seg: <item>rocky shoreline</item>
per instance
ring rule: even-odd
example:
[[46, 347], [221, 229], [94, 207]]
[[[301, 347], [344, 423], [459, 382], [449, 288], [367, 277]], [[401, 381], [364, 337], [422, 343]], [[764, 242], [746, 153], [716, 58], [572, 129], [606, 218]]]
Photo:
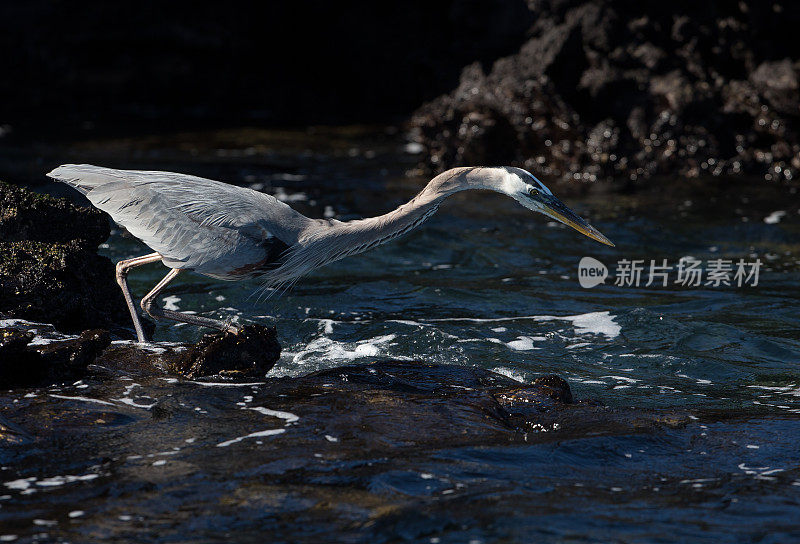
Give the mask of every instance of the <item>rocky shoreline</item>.
[[516, 164], [549, 178], [587, 182], [615, 179], [634, 181], [659, 176], [749, 176], [771, 181], [796, 179], [800, 172], [800, 142], [796, 128], [800, 119], [800, 86], [798, 82], [800, 50], [792, 37], [794, 24], [800, 19], [800, 7], [790, 2], [721, 2], [717, 3], [589, 0], [531, 0], [528, 7], [535, 16], [520, 51], [486, 66], [476, 63], [463, 70], [458, 88], [418, 108], [410, 122], [415, 140], [424, 147], [424, 167], [437, 172], [459, 165]]

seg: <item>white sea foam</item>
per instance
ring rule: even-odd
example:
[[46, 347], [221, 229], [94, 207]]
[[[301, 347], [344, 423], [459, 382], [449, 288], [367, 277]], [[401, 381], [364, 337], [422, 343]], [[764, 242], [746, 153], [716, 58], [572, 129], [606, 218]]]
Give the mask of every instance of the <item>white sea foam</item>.
[[149, 404], [140, 404], [136, 402], [132, 399], [127, 397], [112, 399], [113, 400], [132, 407], [148, 410], [152, 409], [157, 403], [157, 400]]
[[526, 351], [538, 349], [542, 348], [535, 347], [534, 344], [533, 338], [528, 336], [520, 336], [516, 339], [506, 343], [509, 348], [515, 351]]
[[638, 383], [640, 380], [635, 379], [623, 376], [609, 375], [605, 375], [607, 376], [602, 376], [599, 378], [608, 378], [612, 379], [629, 383]]
[[51, 487], [60, 486], [69, 483], [80, 481], [87, 481], [95, 479], [99, 477], [99, 474], [90, 473], [92, 474], [78, 475], [74, 475], [54, 476], [36, 481], [36, 486]]
[[12, 490], [33, 492], [32, 486], [47, 487], [56, 487], [71, 483], [94, 480], [101, 475], [94, 473], [80, 475], [59, 475], [38, 479], [35, 477], [31, 477], [5, 482], [3, 485], [7, 488]]
[[174, 311], [178, 311], [179, 307], [177, 303], [181, 301], [181, 298], [175, 295], [171, 295], [165, 296], [162, 300], [164, 304], [163, 309]]
[[286, 424], [290, 424], [299, 421], [300, 417], [292, 413], [277, 410], [273, 410], [265, 407], [251, 407], [247, 409], [249, 409], [260, 413], [264, 415], [274, 417], [285, 420]]
[[285, 429], [281, 428], [279, 429], [270, 429], [256, 432], [252, 433], [226, 441], [217, 444], [217, 447], [226, 447], [249, 438], [261, 437], [277, 435], [285, 432]]
[[787, 211], [781, 210], [776, 210], [764, 218], [764, 223], [769, 224], [775, 224], [779, 223], [784, 216], [786, 216]]
[[561, 319], [572, 321], [577, 334], [601, 334], [611, 338], [615, 338], [621, 334], [621, 326], [614, 321], [614, 317], [607, 311], [575, 315], [573, 316], [567, 316]]
[[750, 385], [745, 387], [759, 389], [787, 395], [800, 397], [800, 388], [795, 384], [791, 384], [786, 386], [772, 386]]
[[601, 311], [567, 316], [538, 315], [495, 318], [447, 318], [431, 319], [430, 322], [459, 322], [492, 323], [508, 322], [528, 320], [539, 321], [567, 321], [572, 323], [577, 334], [601, 334], [613, 339], [621, 334], [621, 326], [614, 320], [614, 316], [608, 311]]
[[76, 337], [71, 337], [67, 335], [60, 335], [59, 334], [60, 338], [47, 338], [40, 336], [36, 336], [30, 341], [28, 345], [32, 346], [43, 345], [47, 345], [58, 341], [75, 338]]
[[320, 319], [319, 321], [322, 326], [322, 332], [325, 334], [332, 334], [333, 330], [334, 320], [328, 319]]
[[50, 394], [49, 396], [56, 398], [67, 400], [72, 400], [89, 403], [112, 406], [116, 406], [114, 403], [98, 399], [91, 398], [87, 397], [77, 396], [69, 396], [54, 394]]
[[504, 367], [497, 367], [490, 369], [495, 373], [503, 375], [516, 381], [523, 383], [525, 382], [525, 380], [521, 373], [515, 370]]
[[421, 323], [411, 320], [387, 320], [387, 322], [389, 322], [401, 324], [411, 326], [423, 327], [425, 326]]
[[308, 343], [305, 348], [293, 354], [292, 359], [293, 363], [301, 363], [309, 359], [322, 359], [330, 361], [346, 361], [364, 358], [375, 357], [382, 354], [381, 346], [390, 342], [396, 338], [396, 334], [389, 334], [357, 342], [355, 345], [336, 341], [325, 336], [321, 336]]
[[4, 482], [4, 486], [10, 489], [17, 490], [24, 490], [29, 488], [36, 480], [35, 476], [27, 478]]
[[115, 346], [129, 345], [133, 345], [140, 350], [155, 354], [160, 354], [165, 353], [168, 349], [172, 349], [175, 351], [182, 351], [186, 347], [176, 342], [148, 342], [142, 343], [132, 340], [115, 340], [110, 343]]
[[594, 345], [590, 342], [579, 342], [577, 343], [565, 346], [567, 350], [568, 349], [576, 349], [589, 346], [593, 346]]

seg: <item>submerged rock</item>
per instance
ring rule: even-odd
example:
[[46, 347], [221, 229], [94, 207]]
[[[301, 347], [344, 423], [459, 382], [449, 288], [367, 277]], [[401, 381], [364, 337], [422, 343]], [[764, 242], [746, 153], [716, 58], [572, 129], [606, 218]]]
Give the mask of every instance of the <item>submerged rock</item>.
[[[628, 499], [638, 505], [651, 485], [664, 486], [672, 503], [682, 488], [704, 504], [718, 488], [696, 489], [687, 484], [709, 476], [699, 450], [731, 449], [731, 441], [749, 435], [745, 428], [704, 430], [695, 425], [682, 434], [674, 431], [689, 420], [686, 415], [569, 401], [568, 387], [562, 379], [550, 376], [525, 384], [481, 368], [411, 362], [388, 361], [328, 369], [303, 376], [274, 378], [239, 384], [170, 380], [130, 371], [118, 374], [104, 365], [79, 386], [22, 395], [1, 395], [0, 432], [13, 463], [8, 463], [3, 515], [20, 527], [15, 533], [42, 531], [30, 518], [58, 520], [47, 529], [50, 540], [79, 541], [87, 534], [111, 535], [107, 540], [130, 541], [132, 534], [153, 536], [149, 540], [192, 540], [207, 527], [221, 527], [219, 540], [263, 542], [265, 526], [274, 541], [424, 542], [451, 526], [450, 542], [465, 542], [463, 526], [473, 522], [478, 536], [497, 522], [497, 511], [512, 519], [524, 510], [535, 516], [520, 537], [506, 540], [529, 542], [530, 527], [539, 523], [538, 516], [558, 503], [568, 524], [581, 509]], [[780, 482], [790, 488], [793, 473]], [[456, 518], [440, 515], [443, 511], [458, 513]], [[80, 509], [80, 519], [68, 514]]]
[[296, 414], [301, 421], [292, 428], [292, 434], [299, 435], [285, 441], [299, 447], [308, 439], [324, 434], [346, 443], [346, 447], [340, 444], [336, 451], [382, 452], [397, 455], [396, 449], [429, 450], [430, 446], [503, 443], [517, 438], [524, 441], [562, 439], [594, 433], [616, 433], [683, 424], [688, 420], [685, 415], [637, 410], [615, 410], [590, 401], [574, 401], [567, 381], [555, 375], [542, 376], [530, 383], [523, 383], [482, 368], [403, 361], [382, 361], [363, 365], [352, 365], [329, 369], [298, 377], [269, 380], [255, 400], [253, 406], [263, 403], [272, 408]]
[[97, 254], [97, 246], [109, 236], [109, 225], [107, 216], [98, 210], [78, 207], [64, 200], [36, 194], [18, 187], [0, 183], [0, 311], [11, 316], [54, 324], [60, 331], [75, 332], [91, 328], [108, 328], [121, 335], [129, 335], [130, 318], [114, 275], [114, 267], [110, 260]]

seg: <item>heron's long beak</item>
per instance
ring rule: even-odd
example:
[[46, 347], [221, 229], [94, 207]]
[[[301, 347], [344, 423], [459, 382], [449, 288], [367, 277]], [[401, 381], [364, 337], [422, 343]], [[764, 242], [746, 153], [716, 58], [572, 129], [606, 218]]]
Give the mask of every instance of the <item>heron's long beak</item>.
[[612, 242], [595, 228], [571, 210], [555, 196], [540, 193], [533, 198], [544, 208], [541, 211], [547, 215], [573, 228], [583, 234], [599, 242], [609, 246], [614, 247]]

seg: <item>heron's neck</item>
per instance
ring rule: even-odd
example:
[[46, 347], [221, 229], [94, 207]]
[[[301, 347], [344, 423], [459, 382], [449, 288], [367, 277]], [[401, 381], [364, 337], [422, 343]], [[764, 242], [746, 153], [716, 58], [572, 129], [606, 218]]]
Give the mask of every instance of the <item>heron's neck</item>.
[[339, 223], [333, 226], [326, 237], [331, 245], [330, 250], [336, 255], [335, 259], [363, 252], [404, 235], [421, 224], [436, 212], [440, 203], [447, 196], [431, 191], [427, 187], [411, 200], [392, 211], [379, 216]]
[[444, 199], [458, 191], [473, 188], [481, 188], [465, 182], [464, 175], [475, 169], [469, 168], [463, 168], [441, 174], [430, 181], [425, 188], [408, 202], [385, 214], [374, 217], [341, 223], [342, 234], [346, 233], [359, 241], [359, 248], [365, 241], [368, 246], [364, 250], [398, 237], [406, 233], [420, 225], [434, 214]]
[[390, 212], [380, 216], [334, 224], [323, 237], [326, 253], [334, 260], [366, 251], [372, 248], [400, 237], [420, 225], [434, 214], [444, 199], [457, 192], [468, 189], [479, 189], [486, 188], [486, 174], [477, 175], [478, 168], [458, 168], [439, 175], [432, 179], [423, 190], [408, 202]]
[[492, 188], [487, 185], [487, 178], [494, 175], [480, 168], [459, 168], [438, 175], [414, 198], [389, 213], [375, 217], [345, 222], [316, 220], [289, 253], [283, 265], [271, 273], [267, 281], [277, 285], [284, 284], [316, 268], [348, 256], [358, 254], [399, 237], [418, 226], [434, 214], [443, 200], [449, 196], [462, 190]]

